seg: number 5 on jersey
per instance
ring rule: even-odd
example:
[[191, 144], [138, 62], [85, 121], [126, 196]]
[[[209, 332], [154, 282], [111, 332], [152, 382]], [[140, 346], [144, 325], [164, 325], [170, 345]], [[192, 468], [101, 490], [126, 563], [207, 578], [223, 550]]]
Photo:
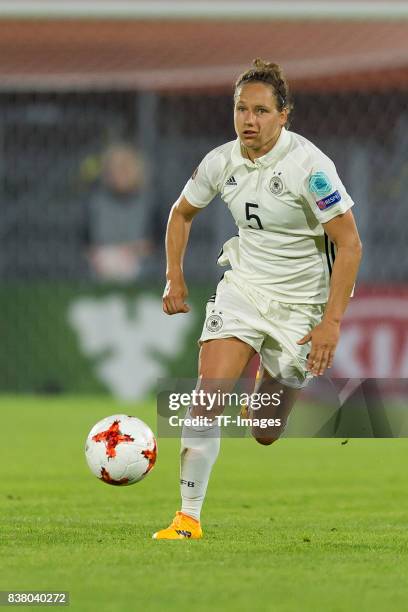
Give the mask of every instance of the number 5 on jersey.
[[263, 229], [263, 226], [260, 219], [258, 215], [255, 214], [250, 212], [250, 208], [260, 208], [257, 204], [246, 202], [245, 205], [246, 214], [246, 218], [249, 222], [252, 219], [254, 219], [258, 225], [258, 228], [252, 226], [252, 225], [248, 224], [249, 227], [253, 229]]

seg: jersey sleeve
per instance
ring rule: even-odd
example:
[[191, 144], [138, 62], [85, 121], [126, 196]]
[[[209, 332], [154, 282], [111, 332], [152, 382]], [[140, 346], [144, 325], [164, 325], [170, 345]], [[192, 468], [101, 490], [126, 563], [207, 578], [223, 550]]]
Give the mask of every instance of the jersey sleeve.
[[337, 173], [334, 163], [328, 158], [323, 158], [320, 160], [315, 161], [302, 186], [303, 196], [314, 214], [320, 223], [325, 223], [350, 209], [354, 204], [353, 200], [347, 192]]
[[216, 162], [210, 152], [201, 162], [194, 172], [184, 188], [182, 194], [188, 201], [192, 205], [199, 208], [204, 208], [214, 199], [218, 192], [217, 180], [216, 176], [217, 174], [214, 162]]

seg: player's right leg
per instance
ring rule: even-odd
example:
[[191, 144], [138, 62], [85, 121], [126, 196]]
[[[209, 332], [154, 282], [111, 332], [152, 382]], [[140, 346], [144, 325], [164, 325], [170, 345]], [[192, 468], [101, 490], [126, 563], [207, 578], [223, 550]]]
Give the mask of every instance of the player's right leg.
[[[180, 484], [182, 503], [181, 511], [177, 513], [171, 525], [167, 528], [155, 533], [152, 538], [159, 539], [184, 539], [189, 538], [196, 539], [202, 537], [202, 531], [200, 523], [200, 515], [211, 471], [219, 452], [220, 442], [220, 432], [214, 420], [210, 427], [183, 427], [181, 446]], [[199, 383], [196, 390], [202, 389], [207, 393], [230, 393], [255, 352], [254, 348], [235, 337], [229, 337], [202, 342], [199, 361]], [[215, 403], [212, 410], [207, 410], [208, 406], [204, 405], [193, 407], [190, 412], [191, 416], [212, 416], [222, 413], [223, 406]]]

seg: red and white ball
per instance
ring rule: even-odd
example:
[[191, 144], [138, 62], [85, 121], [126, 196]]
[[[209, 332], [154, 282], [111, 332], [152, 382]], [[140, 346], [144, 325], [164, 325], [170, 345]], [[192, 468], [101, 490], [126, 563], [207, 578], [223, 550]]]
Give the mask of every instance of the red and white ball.
[[90, 431], [86, 440], [85, 453], [88, 465], [94, 475], [107, 484], [122, 486], [129, 485], [140, 481], [148, 474], [155, 465], [157, 454], [157, 444], [152, 431], [142, 420], [132, 416], [120, 414], [107, 417], [98, 422]]

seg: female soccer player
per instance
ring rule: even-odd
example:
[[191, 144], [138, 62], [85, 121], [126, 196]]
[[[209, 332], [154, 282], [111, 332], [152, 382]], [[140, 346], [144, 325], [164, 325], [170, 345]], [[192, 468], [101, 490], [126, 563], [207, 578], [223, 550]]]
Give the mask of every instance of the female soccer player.
[[[267, 445], [279, 438], [299, 391], [312, 376], [322, 375], [331, 366], [339, 337], [341, 321], [354, 286], [361, 257], [361, 244], [351, 209], [353, 203], [338, 176], [333, 162], [308, 140], [286, 128], [292, 107], [287, 82], [279, 66], [257, 59], [252, 67], [237, 79], [234, 94], [234, 122], [237, 138], [211, 151], [202, 161], [171, 210], [166, 236], [167, 282], [163, 298], [163, 311], [170, 315], [188, 312], [187, 289], [183, 274], [183, 259], [193, 218], [219, 194], [230, 210], [239, 229], [239, 235], [226, 242], [218, 263], [231, 266], [218, 285], [216, 295], [208, 303], [200, 344], [198, 389], [229, 393], [256, 352], [260, 355], [261, 365], [257, 383], [259, 392], [280, 393], [280, 406], [263, 408], [259, 416], [280, 416], [282, 426], [268, 431], [253, 427], [253, 433], [258, 442]], [[214, 418], [207, 427], [184, 426], [181, 441], [181, 488], [182, 506], [169, 527], [154, 534], [155, 539], [202, 538], [200, 514], [211, 470], [219, 451], [219, 432]], [[204, 415], [206, 406], [193, 406], [189, 412], [191, 416]], [[220, 414], [223, 406], [217, 406], [212, 415]]]

